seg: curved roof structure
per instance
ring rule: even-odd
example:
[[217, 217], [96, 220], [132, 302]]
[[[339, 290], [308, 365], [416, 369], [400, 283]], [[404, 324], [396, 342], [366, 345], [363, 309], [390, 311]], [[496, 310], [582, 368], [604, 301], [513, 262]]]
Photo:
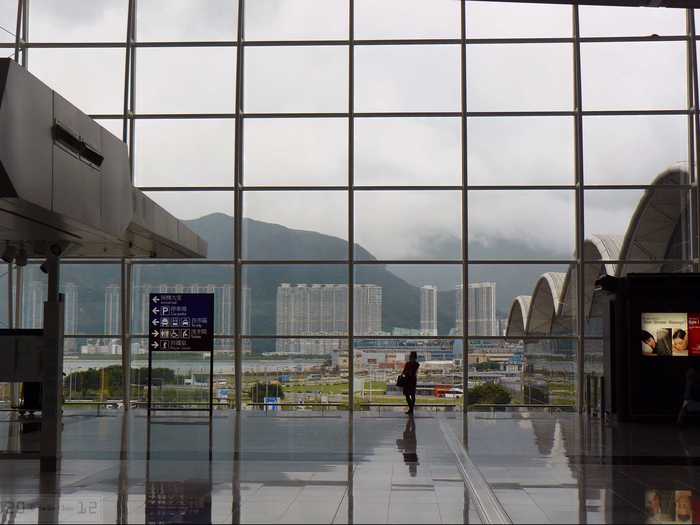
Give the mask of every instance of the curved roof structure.
[[[637, 206], [624, 236], [614, 235], [593, 235], [584, 241], [584, 261], [601, 261], [600, 265], [586, 264], [584, 270], [584, 295], [586, 320], [591, 317], [595, 293], [595, 281], [604, 274], [622, 277], [632, 272], [678, 271], [675, 266], [668, 267], [663, 264], [664, 259], [686, 259], [690, 257], [691, 243], [684, 227], [690, 219], [691, 201], [692, 197], [689, 192], [679, 190], [677, 186], [689, 184], [690, 179], [686, 167], [677, 166], [667, 170], [656, 177], [652, 183], [652, 187], [646, 190]], [[506, 335], [512, 337], [527, 335], [548, 335], [553, 333], [566, 334], [569, 329], [568, 323], [574, 323], [576, 308], [576, 286], [572, 286], [573, 271], [566, 272], [549, 272], [542, 275], [536, 282], [532, 296], [519, 296], [515, 298], [510, 308]], [[642, 262], [617, 264], [609, 261], [629, 261]]]
[[509, 311], [506, 332], [506, 336], [521, 336], [525, 334], [526, 323], [531, 301], [531, 296], [526, 296], [522, 295], [516, 297], [513, 302]]
[[564, 297], [565, 287], [568, 281], [566, 272], [547, 272], [538, 280], [533, 293], [528, 314], [526, 326], [526, 333], [533, 335], [546, 335], [550, 333], [555, 319], [561, 312]]
[[647, 264], [621, 265], [616, 274], [621, 277], [633, 272], [643, 273], [659, 271], [661, 267], [659, 260], [666, 258], [687, 258], [690, 244], [688, 239], [677, 239], [673, 242], [679, 224], [689, 211], [690, 198], [687, 192], [680, 192], [675, 186], [690, 183], [690, 177], [685, 169], [678, 167], [668, 170], [656, 177], [652, 183], [654, 187], [646, 190], [632, 217], [620, 251], [620, 259], [625, 260], [651, 261]]
[[[617, 235], [594, 235], [584, 241], [584, 260], [591, 261], [619, 260], [624, 237]], [[601, 263], [600, 265], [590, 264], [586, 264], [584, 268], [584, 286], [585, 314], [589, 317], [593, 301], [595, 282], [601, 275], [609, 275], [613, 276], [617, 275], [619, 265], [612, 263]]]

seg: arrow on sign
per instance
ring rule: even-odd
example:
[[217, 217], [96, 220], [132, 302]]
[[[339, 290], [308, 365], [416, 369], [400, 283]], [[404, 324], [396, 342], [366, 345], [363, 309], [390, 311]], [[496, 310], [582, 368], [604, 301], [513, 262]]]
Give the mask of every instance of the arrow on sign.
[[158, 319], [154, 319], [152, 322], [152, 323], [154, 326], [158, 326], [159, 325], [159, 321]]
[[158, 315], [160, 311], [159, 308], [156, 307], [152, 309], [152, 312], [156, 315]]
[[157, 338], [158, 337], [160, 336], [160, 333], [156, 330], [155, 329], [152, 333], [153, 337]]
[[155, 296], [153, 299], [153, 301], [156, 305], [159, 301], [159, 300], [158, 296]]
[[153, 342], [151, 346], [154, 348], [158, 348], [159, 346], [158, 342]]

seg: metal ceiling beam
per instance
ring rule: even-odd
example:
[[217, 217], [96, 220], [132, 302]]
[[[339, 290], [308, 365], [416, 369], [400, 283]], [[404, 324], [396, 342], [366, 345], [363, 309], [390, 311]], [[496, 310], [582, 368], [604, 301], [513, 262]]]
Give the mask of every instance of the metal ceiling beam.
[[584, 5], [607, 6], [638, 7], [660, 7], [683, 8], [700, 8], [700, 0], [629, 0], [607, 1], [593, 1], [553, 0], [487, 0], [494, 2], [506, 2], [511, 3], [515, 2], [524, 3], [569, 4]]

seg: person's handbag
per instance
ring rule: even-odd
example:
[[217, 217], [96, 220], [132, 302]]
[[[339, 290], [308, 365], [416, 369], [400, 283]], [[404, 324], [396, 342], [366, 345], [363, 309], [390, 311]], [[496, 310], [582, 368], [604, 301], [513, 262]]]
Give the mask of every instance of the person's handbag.
[[405, 375], [403, 374], [402, 374], [398, 376], [396, 383], [397, 387], [405, 387], [407, 383], [407, 379]]

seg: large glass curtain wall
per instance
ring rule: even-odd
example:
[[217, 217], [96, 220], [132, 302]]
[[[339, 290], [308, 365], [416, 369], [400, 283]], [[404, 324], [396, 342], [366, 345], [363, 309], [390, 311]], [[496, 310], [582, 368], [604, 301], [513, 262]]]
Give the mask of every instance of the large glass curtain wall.
[[[698, 269], [697, 155], [698, 107], [697, 37], [693, 10], [580, 6], [446, 0], [122, 0], [4, 0], [0, 5], [0, 48], [130, 145], [133, 183], [210, 242], [207, 261], [66, 261], [63, 293], [75, 293], [75, 320], [66, 328], [67, 348], [74, 356], [131, 365], [130, 389], [98, 390], [108, 397], [143, 397], [142, 369], [146, 358], [143, 294], [159, 290], [210, 291], [217, 296], [217, 381], [221, 396], [239, 405], [260, 399], [251, 392], [262, 384], [273, 397], [280, 382], [288, 399], [348, 406], [348, 398], [367, 403], [395, 378], [395, 367], [414, 349], [425, 362], [424, 381], [478, 384], [499, 352], [498, 371], [514, 368], [513, 402], [582, 403], [584, 373], [600, 371], [601, 330], [591, 280], [601, 273]], [[176, 401], [167, 384], [195, 385], [202, 380], [199, 367], [162, 361], [161, 400]], [[42, 288], [40, 275], [28, 266], [22, 278], [24, 325]], [[656, 212], [656, 225], [666, 220], [666, 240], [652, 239], [638, 219]]]

